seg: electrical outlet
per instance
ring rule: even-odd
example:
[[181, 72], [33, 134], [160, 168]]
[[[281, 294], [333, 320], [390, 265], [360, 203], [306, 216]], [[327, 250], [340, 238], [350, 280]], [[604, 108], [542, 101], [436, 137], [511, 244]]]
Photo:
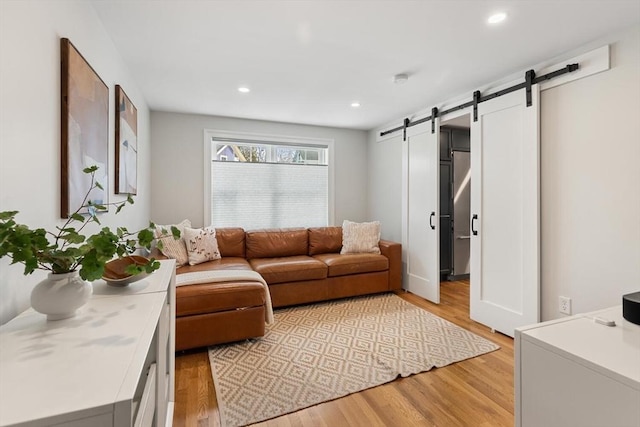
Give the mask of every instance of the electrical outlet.
[[559, 299], [559, 311], [562, 313], [566, 314], [571, 315], [571, 298], [567, 297], [560, 296]]

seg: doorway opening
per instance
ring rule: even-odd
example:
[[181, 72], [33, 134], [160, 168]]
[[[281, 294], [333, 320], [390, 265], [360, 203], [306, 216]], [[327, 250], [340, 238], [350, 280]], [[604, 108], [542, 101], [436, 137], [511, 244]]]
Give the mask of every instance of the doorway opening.
[[[439, 177], [440, 209], [440, 277], [441, 285], [454, 286], [470, 286], [470, 254], [471, 232], [470, 228], [471, 216], [470, 200], [471, 194], [470, 123], [471, 117], [468, 113], [451, 119], [442, 121], [440, 127], [440, 173]], [[454, 284], [448, 282], [463, 282]]]

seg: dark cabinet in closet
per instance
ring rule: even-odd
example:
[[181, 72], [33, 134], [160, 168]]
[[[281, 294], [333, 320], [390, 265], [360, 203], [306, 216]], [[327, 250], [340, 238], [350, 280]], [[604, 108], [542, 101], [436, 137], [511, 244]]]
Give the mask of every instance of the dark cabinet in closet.
[[440, 193], [440, 270], [441, 280], [445, 280], [452, 268], [452, 224], [453, 216], [452, 205], [451, 184], [453, 180], [453, 173], [451, 157], [451, 129], [441, 128], [440, 133], [440, 175], [439, 179]]

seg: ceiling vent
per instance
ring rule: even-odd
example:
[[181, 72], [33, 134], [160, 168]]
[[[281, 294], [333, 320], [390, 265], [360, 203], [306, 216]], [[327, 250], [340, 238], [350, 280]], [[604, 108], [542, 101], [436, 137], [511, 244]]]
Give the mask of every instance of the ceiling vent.
[[393, 82], [396, 84], [403, 84], [407, 82], [409, 77], [407, 74], [396, 74], [393, 78]]

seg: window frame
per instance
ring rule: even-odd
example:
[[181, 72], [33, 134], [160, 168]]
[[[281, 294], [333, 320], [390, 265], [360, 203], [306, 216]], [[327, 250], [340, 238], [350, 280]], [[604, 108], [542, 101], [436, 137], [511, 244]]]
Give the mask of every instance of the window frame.
[[225, 139], [248, 140], [258, 143], [262, 142], [272, 144], [279, 144], [291, 146], [299, 145], [297, 146], [309, 147], [318, 146], [327, 148], [328, 176], [328, 226], [334, 225], [335, 215], [335, 186], [334, 139], [304, 137], [300, 136], [279, 135], [260, 133], [240, 132], [224, 130], [204, 129], [203, 154], [204, 167], [203, 182], [204, 186], [203, 203], [204, 226], [211, 226], [211, 204], [212, 200], [211, 185], [211, 168], [213, 161], [212, 154], [212, 145], [213, 139]]

